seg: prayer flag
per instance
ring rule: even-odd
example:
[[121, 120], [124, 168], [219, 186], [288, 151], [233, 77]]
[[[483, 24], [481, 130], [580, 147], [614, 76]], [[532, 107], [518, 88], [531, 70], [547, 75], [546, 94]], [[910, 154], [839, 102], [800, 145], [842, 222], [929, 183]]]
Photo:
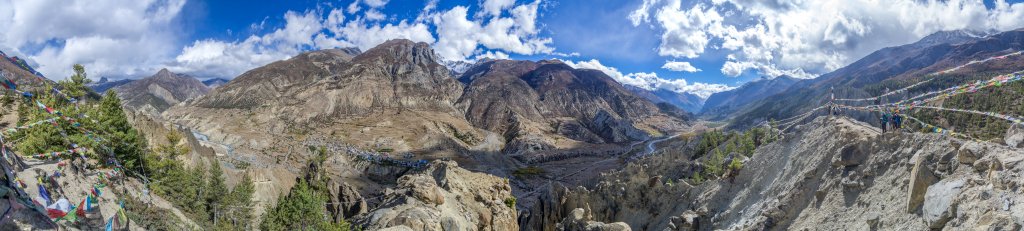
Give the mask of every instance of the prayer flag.
[[41, 198], [42, 197], [44, 199], [46, 204], [49, 204], [51, 200], [51, 198], [49, 194], [45, 188], [42, 184], [42, 182], [40, 179], [40, 184], [36, 185], [38, 186], [39, 193]]
[[8, 78], [4, 78], [3, 81], [3, 86], [8, 89], [15, 90], [16, 90], [17, 87], [16, 84], [9, 79]]
[[[73, 206], [72, 206], [61, 219], [66, 220], [72, 222], [72, 223], [77, 221], [77, 209]], [[73, 210], [76, 212], [71, 212]]]
[[78, 206], [78, 207], [75, 211], [75, 213], [79, 216], [83, 216], [84, 218], [87, 207], [86, 208], [87, 199], [83, 199]]
[[47, 215], [51, 218], [55, 219], [65, 217], [70, 210], [71, 212], [71, 203], [64, 198], [62, 198], [53, 204], [46, 207]]

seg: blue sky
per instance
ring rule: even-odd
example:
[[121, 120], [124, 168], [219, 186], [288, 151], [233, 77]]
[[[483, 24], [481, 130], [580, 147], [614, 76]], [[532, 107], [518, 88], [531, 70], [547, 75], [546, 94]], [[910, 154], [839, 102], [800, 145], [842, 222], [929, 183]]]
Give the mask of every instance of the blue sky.
[[807, 79], [837, 69], [881, 48], [914, 42], [925, 35], [944, 30], [1003, 31], [1024, 27], [1024, 4], [1021, 0], [877, 1], [865, 0], [779, 1], [726, 0], [647, 0], [625, 1], [551, 0], [465, 0], [457, 1], [371, 0], [314, 1], [110, 0], [46, 0], [32, 1], [0, 0], [0, 28], [8, 28], [0, 38], [0, 50], [27, 58], [49, 78], [60, 79], [70, 74], [70, 64], [83, 63], [94, 77], [135, 78], [151, 75], [162, 67], [204, 78], [231, 78], [252, 68], [310, 50], [354, 45], [365, 50], [390, 38], [404, 38], [431, 43], [444, 59], [473, 61], [479, 58], [560, 59], [575, 67], [601, 70], [623, 83], [651, 89], [662, 88], [705, 96], [761, 78], [788, 75]]

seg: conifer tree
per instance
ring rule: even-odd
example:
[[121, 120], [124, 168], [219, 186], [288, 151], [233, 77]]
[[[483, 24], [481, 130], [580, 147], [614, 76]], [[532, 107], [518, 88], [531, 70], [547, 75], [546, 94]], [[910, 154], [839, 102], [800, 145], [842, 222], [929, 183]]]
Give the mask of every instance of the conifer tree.
[[106, 95], [101, 100], [97, 117], [99, 127], [111, 135], [106, 138], [110, 139], [108, 144], [115, 156], [125, 168], [136, 171], [140, 171], [142, 167], [141, 163], [144, 151], [146, 147], [146, 142], [142, 134], [132, 127], [129, 123], [121, 104], [119, 97], [112, 91], [108, 91]]
[[210, 163], [209, 173], [207, 177], [206, 193], [205, 202], [209, 208], [209, 216], [211, 220], [216, 218], [217, 213], [221, 212], [226, 203], [223, 203], [229, 195], [229, 192], [226, 185], [222, 170], [218, 161], [214, 160]]

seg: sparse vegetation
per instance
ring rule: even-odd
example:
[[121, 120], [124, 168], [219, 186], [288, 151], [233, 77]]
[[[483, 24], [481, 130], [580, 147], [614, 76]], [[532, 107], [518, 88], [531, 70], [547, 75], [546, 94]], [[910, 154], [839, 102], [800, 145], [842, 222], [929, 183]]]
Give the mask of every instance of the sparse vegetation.
[[[311, 169], [306, 168], [305, 172], [306, 178], [300, 178], [287, 195], [281, 196], [276, 205], [272, 207], [268, 206], [267, 211], [263, 216], [262, 221], [259, 225], [260, 230], [321, 230], [346, 231], [350, 229], [350, 225], [345, 221], [335, 222], [324, 206], [328, 201], [327, 177], [308, 177], [312, 176], [322, 176], [326, 174], [323, 168]], [[317, 149], [311, 148], [319, 154], [311, 161], [320, 167], [327, 158], [327, 153], [323, 148]]]
[[727, 173], [732, 172], [737, 172], [743, 167], [742, 162], [738, 156], [733, 156], [727, 164], [726, 160], [729, 155], [735, 153], [748, 157], [752, 157], [757, 147], [773, 142], [779, 138], [775, 134], [773, 125], [768, 127], [756, 127], [743, 132], [733, 132], [727, 133], [716, 130], [706, 132], [702, 135], [696, 147], [694, 156], [697, 158], [704, 157], [702, 164], [702, 171], [694, 174], [691, 178], [696, 182], [704, 181], [706, 176], [709, 179], [721, 177]]
[[476, 137], [471, 133], [467, 132], [465, 133], [461, 132], [451, 124], [447, 124], [447, 126], [450, 131], [455, 137], [464, 143], [470, 145], [474, 145], [477, 141]]
[[538, 176], [543, 174], [547, 171], [539, 167], [534, 166], [530, 166], [528, 167], [520, 168], [513, 171], [513, 175], [514, 175], [518, 177], [523, 177]]
[[505, 205], [509, 208], [510, 208], [514, 209], [516, 205], [517, 199], [514, 197], [509, 197], [504, 200]]

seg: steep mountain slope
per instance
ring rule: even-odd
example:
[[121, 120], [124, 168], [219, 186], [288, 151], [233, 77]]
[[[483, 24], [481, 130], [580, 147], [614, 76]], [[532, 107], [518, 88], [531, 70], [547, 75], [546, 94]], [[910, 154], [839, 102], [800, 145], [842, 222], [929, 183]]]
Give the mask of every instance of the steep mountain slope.
[[1024, 220], [1024, 207], [1019, 203], [1024, 197], [1019, 193], [1024, 160], [1019, 154], [1024, 150], [992, 143], [961, 140], [935, 134], [911, 133], [890, 133], [882, 135], [872, 126], [847, 118], [820, 118], [800, 127], [780, 140], [757, 149], [751, 159], [744, 161], [741, 169], [734, 177], [701, 183], [690, 180], [687, 175], [694, 167], [689, 145], [679, 150], [665, 150], [615, 173], [609, 174], [592, 189], [553, 187], [551, 195], [541, 195], [548, 200], [531, 209], [530, 217], [520, 217], [523, 226], [538, 230], [549, 228], [581, 207], [596, 220], [606, 222], [623, 221], [636, 230], [794, 230], [815, 229], [898, 230], [953, 229], [1018, 230]]
[[41, 87], [47, 83], [53, 83], [53, 82], [43, 77], [40, 73], [36, 71], [23, 60], [15, 56], [9, 56], [1, 51], [0, 52], [0, 71], [14, 82], [20, 87], [27, 87], [32, 86], [37, 87]]
[[800, 81], [784, 93], [754, 102], [751, 106], [737, 112], [734, 126], [742, 127], [752, 125], [770, 118], [779, 119], [802, 113], [826, 102], [826, 95], [830, 87], [835, 86], [837, 98], [852, 98], [867, 97], [883, 93], [885, 88], [896, 89], [913, 84], [927, 78], [941, 78], [941, 83], [912, 89], [908, 94], [916, 94], [944, 88], [997, 74], [1019, 71], [1024, 61], [1017, 59], [997, 60], [982, 69], [962, 69], [956, 72], [935, 76], [926, 75], [978, 60], [1024, 50], [1024, 28], [983, 37], [969, 36], [931, 36], [917, 43], [883, 49], [875, 52], [847, 66], [812, 80]]
[[652, 102], [657, 104], [660, 103], [665, 103], [677, 107], [690, 113], [699, 113], [704, 105], [706, 99], [696, 95], [688, 93], [681, 93], [672, 91], [665, 89], [660, 89], [651, 90], [629, 85], [623, 85], [627, 90]]
[[616, 143], [646, 139], [651, 135], [663, 131], [680, 129], [684, 118], [676, 118], [663, 113], [656, 105], [635, 95], [600, 71], [585, 69], [575, 69], [558, 61], [542, 61], [538, 62], [503, 60], [493, 60], [476, 65], [458, 79], [467, 85], [465, 92], [459, 100], [457, 106], [466, 112], [466, 117], [473, 125], [504, 135], [514, 150], [542, 150], [563, 148], [542, 134], [553, 134], [588, 143]]
[[340, 139], [350, 144], [373, 150], [379, 149], [397, 152], [414, 152], [419, 156], [451, 157], [457, 150], [473, 147], [488, 149], [501, 144], [499, 139], [488, 139], [485, 132], [472, 127], [453, 106], [463, 86], [450, 76], [448, 70], [437, 62], [437, 57], [426, 43], [416, 43], [406, 40], [391, 40], [363, 53], [356, 49], [334, 49], [309, 52], [248, 71], [228, 83], [189, 103], [169, 110], [165, 116], [210, 137], [211, 141], [234, 147], [234, 152], [253, 158], [276, 158], [265, 154], [278, 155], [282, 145], [292, 145], [311, 135], [324, 135]]
[[130, 82], [113, 88], [120, 98], [124, 99], [123, 103], [129, 107], [138, 109], [145, 108], [151, 108], [157, 112], [161, 112], [174, 105], [180, 102], [206, 94], [210, 89], [198, 80], [190, 76], [171, 72], [166, 69], [162, 69], [152, 76]]
[[765, 78], [747, 83], [740, 87], [732, 90], [712, 94], [705, 102], [701, 112], [705, 115], [716, 117], [721, 117], [745, 107], [748, 103], [761, 99], [783, 92], [799, 80], [788, 76], [780, 76], [772, 79]]

